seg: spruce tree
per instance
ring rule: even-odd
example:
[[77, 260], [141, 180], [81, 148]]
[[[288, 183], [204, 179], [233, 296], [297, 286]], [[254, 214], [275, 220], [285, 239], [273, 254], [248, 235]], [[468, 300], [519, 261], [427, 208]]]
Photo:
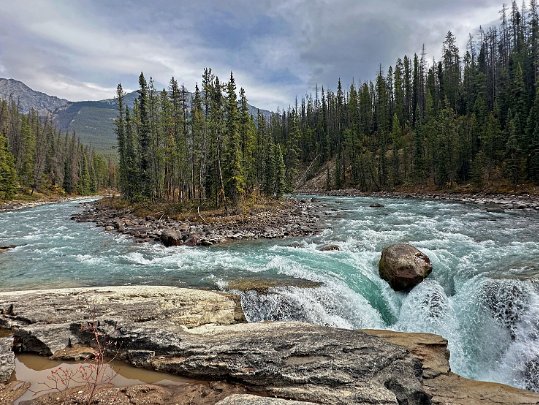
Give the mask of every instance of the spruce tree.
[[245, 180], [242, 163], [241, 144], [239, 129], [239, 124], [237, 100], [235, 81], [232, 72], [227, 87], [226, 122], [226, 134], [227, 138], [226, 157], [226, 165], [224, 169], [226, 189], [226, 194], [230, 199], [235, 207], [239, 206], [240, 202], [245, 190]]
[[286, 190], [286, 168], [282, 151], [280, 145], [275, 145], [275, 156], [274, 160], [276, 164], [276, 169], [275, 190], [275, 194], [277, 198], [281, 198]]
[[150, 120], [148, 108], [148, 86], [143, 74], [141, 72], [139, 79], [138, 116], [137, 128], [138, 136], [139, 170], [138, 171], [139, 178], [137, 183], [141, 186], [137, 187], [137, 188], [142, 198], [151, 199], [153, 195], [151, 164], [151, 137]]
[[17, 186], [17, 177], [14, 158], [7, 146], [7, 140], [4, 135], [0, 134], [0, 198], [8, 200], [12, 198], [15, 194]]

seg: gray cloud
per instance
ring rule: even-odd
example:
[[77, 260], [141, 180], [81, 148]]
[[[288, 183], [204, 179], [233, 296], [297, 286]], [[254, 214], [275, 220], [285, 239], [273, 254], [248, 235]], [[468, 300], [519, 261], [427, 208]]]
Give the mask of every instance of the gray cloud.
[[206, 0], [194, 1], [159, 0], [150, 2], [130, 0], [109, 1], [103, 0], [45, 0], [39, 1], [19, 0], [4, 5], [0, 20], [0, 74], [22, 80], [35, 89], [73, 100], [111, 98], [117, 83], [122, 82], [126, 88], [136, 89], [138, 73], [143, 70], [147, 76], [153, 76], [158, 86], [165, 86], [173, 75], [191, 89], [199, 82], [204, 67], [211, 67], [224, 79], [233, 70], [239, 85], [245, 87], [251, 103], [266, 108], [285, 107], [296, 98], [313, 89], [316, 83], [334, 88], [339, 76], [345, 83], [373, 79], [380, 63], [384, 68], [403, 55], [420, 52], [423, 42], [430, 57], [438, 57], [443, 39], [448, 30], [453, 30], [463, 47], [470, 32], [497, 19], [501, 4], [499, 0], [454, 0], [450, 2], [430, 0], [345, 0], [237, 1], [223, 2]]

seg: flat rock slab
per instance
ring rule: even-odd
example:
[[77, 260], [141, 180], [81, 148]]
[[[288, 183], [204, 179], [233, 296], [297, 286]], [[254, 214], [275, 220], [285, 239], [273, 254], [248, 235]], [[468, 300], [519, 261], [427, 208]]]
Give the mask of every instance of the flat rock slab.
[[478, 381], [467, 379], [453, 373], [447, 373], [430, 380], [426, 380], [424, 384], [426, 389], [432, 396], [432, 403], [435, 405], [443, 405], [447, 404], [456, 405], [498, 405], [502, 404], [523, 405], [535, 405], [539, 404], [539, 394], [514, 388], [506, 385], [489, 382]]
[[359, 331], [344, 330], [291, 322], [241, 324], [226, 326], [202, 326], [174, 336], [141, 329], [129, 331], [134, 346], [149, 335], [155, 336], [153, 341], [155, 354], [147, 359], [147, 365], [157, 370], [196, 378], [209, 377], [239, 381], [248, 386], [263, 389], [273, 396], [301, 401], [341, 404], [367, 403], [376, 404], [394, 404], [398, 401], [406, 401], [410, 404], [426, 404], [430, 402], [421, 385], [421, 363], [409, 354], [405, 349]]
[[239, 300], [236, 296], [215, 292], [172, 287], [147, 286], [135, 287], [110, 287], [28, 291], [0, 293], [0, 328], [17, 328], [14, 344], [18, 351], [32, 352], [48, 356], [68, 346], [79, 342], [76, 331], [71, 323], [78, 321], [79, 329], [95, 319], [105, 319], [111, 322], [124, 322], [142, 326], [151, 326], [172, 331], [181, 328], [190, 328], [206, 324], [226, 325], [245, 321]]
[[[0, 326], [7, 327], [14, 325], [44, 324], [57, 325], [75, 320], [104, 318], [117, 319], [143, 324], [154, 322], [164, 328], [168, 326], [184, 326], [189, 328], [211, 323], [225, 325], [244, 321], [243, 313], [238, 299], [234, 296], [210, 291], [161, 286], [124, 286], [118, 287], [76, 288], [49, 290], [42, 290], [0, 293], [0, 314], [5, 313], [0, 319]], [[5, 316], [9, 312], [13, 312], [12, 316]]]
[[426, 378], [432, 378], [450, 372], [449, 358], [450, 354], [447, 348], [447, 340], [437, 335], [428, 333], [406, 333], [387, 330], [364, 330], [364, 332], [370, 335], [379, 337], [387, 341], [397, 345], [402, 346], [409, 350], [413, 355], [421, 360], [423, 367], [423, 376]]

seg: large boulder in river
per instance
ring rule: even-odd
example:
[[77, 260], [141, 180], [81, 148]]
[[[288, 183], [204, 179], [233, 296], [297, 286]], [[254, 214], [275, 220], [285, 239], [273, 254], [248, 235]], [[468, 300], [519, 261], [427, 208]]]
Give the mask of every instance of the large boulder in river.
[[387, 281], [394, 290], [399, 291], [403, 291], [410, 290], [425, 279], [432, 272], [432, 265], [430, 259], [423, 253], [410, 244], [394, 244], [383, 249], [379, 265], [379, 273], [381, 278]]
[[183, 244], [181, 233], [175, 230], [170, 229], [166, 229], [161, 232], [160, 238], [161, 242], [167, 247], [172, 246], [177, 246]]

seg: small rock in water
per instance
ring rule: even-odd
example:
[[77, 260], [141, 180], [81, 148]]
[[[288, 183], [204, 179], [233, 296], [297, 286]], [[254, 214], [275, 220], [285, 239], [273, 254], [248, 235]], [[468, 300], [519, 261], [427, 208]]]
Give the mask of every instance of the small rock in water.
[[317, 249], [320, 251], [339, 251], [341, 250], [339, 246], [335, 244], [326, 244], [319, 246]]
[[374, 203], [372, 204], [368, 207], [375, 208], [384, 208], [384, 205], [383, 205], [379, 203]]
[[5, 246], [0, 246], [0, 253], [3, 253], [11, 249], [13, 249], [17, 246], [15, 245], [9, 245]]
[[299, 242], [293, 242], [285, 246], [292, 248], [301, 248], [305, 246]]
[[485, 208], [487, 212], [494, 213], [504, 213], [505, 211], [503, 208], [498, 205], [490, 205]]
[[383, 249], [379, 265], [379, 273], [381, 278], [387, 281], [394, 290], [399, 291], [406, 291], [411, 289], [424, 280], [432, 272], [432, 264], [428, 257], [413, 246], [408, 244], [395, 244]]

